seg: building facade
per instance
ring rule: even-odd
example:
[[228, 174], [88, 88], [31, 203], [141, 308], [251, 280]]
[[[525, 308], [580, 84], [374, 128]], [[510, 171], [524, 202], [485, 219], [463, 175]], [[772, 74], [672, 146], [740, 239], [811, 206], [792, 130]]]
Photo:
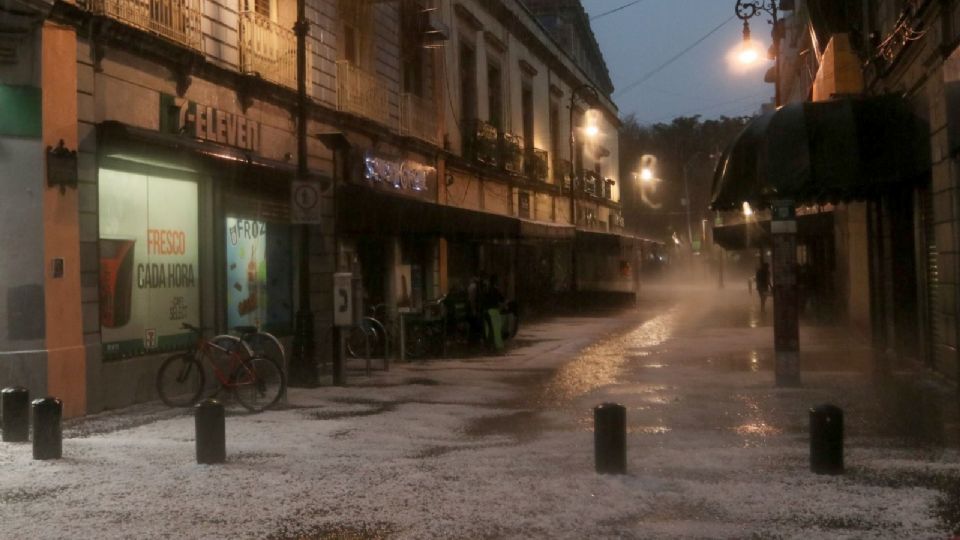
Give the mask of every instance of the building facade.
[[[835, 148], [837, 159], [871, 164], [865, 180], [842, 196], [816, 201], [808, 208], [828, 225], [811, 236], [824, 247], [825, 267], [838, 310], [852, 328], [874, 343], [884, 368], [921, 367], [954, 383], [958, 377], [958, 304], [957, 225], [958, 191], [956, 126], [960, 124], [955, 87], [960, 44], [959, 3], [954, 1], [876, 0], [837, 3], [818, 0], [792, 1], [794, 9], [786, 20], [780, 86], [785, 103], [832, 104], [844, 103], [877, 104], [882, 100], [896, 106], [886, 110], [909, 115], [922, 128], [918, 133], [907, 129], [896, 135], [898, 149], [884, 154], [882, 142], [873, 147], [869, 143], [894, 137], [886, 132], [893, 124], [880, 113], [856, 124], [854, 135], [858, 148]], [[921, 166], [901, 167], [917, 149], [924, 155]]]
[[74, 4], [15, 0], [0, 9], [0, 169], [9, 193], [0, 212], [7, 231], [0, 268], [0, 383], [60, 397], [71, 416], [153, 399], [155, 370], [167, 353], [190, 344], [183, 322], [222, 332], [239, 325], [259, 326], [291, 341], [305, 292], [314, 316], [315, 363], [327, 362], [336, 351], [333, 328], [333, 273], [352, 272], [363, 304], [416, 310], [480, 274], [497, 275], [507, 296], [541, 312], [572, 291], [633, 295], [635, 240], [622, 233], [617, 163], [617, 115], [606, 70], [595, 69], [597, 48], [582, 10], [569, 20], [589, 54], [571, 56], [543, 22], [550, 12], [517, 1], [307, 0], [307, 179], [298, 174], [296, 2], [249, 0], [91, 0]]

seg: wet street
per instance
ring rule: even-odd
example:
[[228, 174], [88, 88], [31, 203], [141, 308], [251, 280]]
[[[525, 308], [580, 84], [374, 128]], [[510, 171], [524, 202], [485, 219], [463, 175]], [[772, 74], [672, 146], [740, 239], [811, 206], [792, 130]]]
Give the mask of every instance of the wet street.
[[[25, 445], [0, 445], [0, 517], [17, 538], [361, 538], [948, 538], [960, 522], [960, 474], [952, 409], [944, 406], [935, 386], [912, 388], [875, 373], [870, 350], [827, 326], [802, 326], [803, 388], [779, 390], [773, 386], [770, 316], [761, 316], [745, 291], [650, 287], [637, 310], [564, 317], [526, 325], [513, 348], [504, 356], [438, 360], [398, 365], [367, 378], [352, 364], [350, 386], [291, 390], [287, 408], [250, 416], [231, 406], [227, 420], [227, 464], [219, 466], [195, 465], [192, 416], [153, 404], [90, 417], [67, 424], [63, 461], [33, 462]], [[808, 471], [807, 409], [824, 402], [844, 408], [847, 425], [846, 475], [821, 477]], [[593, 469], [592, 407], [612, 400], [628, 408], [627, 475], [597, 475]]]

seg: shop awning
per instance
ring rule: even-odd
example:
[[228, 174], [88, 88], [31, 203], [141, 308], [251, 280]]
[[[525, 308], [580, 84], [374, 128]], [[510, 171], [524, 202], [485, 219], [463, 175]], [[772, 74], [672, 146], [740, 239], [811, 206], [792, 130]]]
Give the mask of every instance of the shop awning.
[[453, 238], [496, 239], [516, 238], [519, 231], [519, 220], [513, 217], [448, 206], [398, 195], [393, 195], [355, 185], [337, 185], [337, 213], [338, 231], [345, 234], [384, 235], [412, 234], [417, 235], [439, 235]]
[[529, 238], [555, 240], [568, 240], [573, 238], [575, 234], [575, 230], [573, 226], [569, 225], [539, 222], [525, 219], [519, 219], [519, 233], [522, 238]]
[[[739, 223], [730, 224], [713, 227], [713, 242], [725, 249], [732, 250], [738, 250], [770, 246], [772, 241], [770, 234], [770, 219], [759, 221], [752, 218]], [[825, 211], [814, 213], [797, 215], [797, 235], [800, 242], [804, 242], [806, 238], [819, 238], [832, 237], [834, 228], [834, 215], [832, 211]]]
[[[168, 163], [172, 162], [177, 163], [186, 168], [196, 167], [195, 158], [203, 158], [232, 166], [253, 169], [263, 172], [294, 178], [297, 172], [296, 166], [287, 162], [268, 159], [243, 149], [179, 135], [154, 131], [127, 125], [116, 121], [105, 121], [98, 125], [98, 135], [106, 150], [108, 157], [126, 157], [148, 162], [152, 158]], [[317, 171], [311, 171], [311, 176], [325, 183], [329, 182], [329, 177]]]
[[881, 193], [891, 183], [914, 181], [924, 177], [930, 168], [929, 131], [925, 121], [914, 114], [902, 97], [889, 95], [863, 98], [845, 98], [822, 102], [806, 102], [787, 105], [775, 111], [764, 113], [750, 122], [724, 154], [715, 171], [712, 208], [722, 210], [739, 208], [747, 201], [755, 208], [766, 207], [772, 200], [785, 199], [808, 204], [868, 199]]

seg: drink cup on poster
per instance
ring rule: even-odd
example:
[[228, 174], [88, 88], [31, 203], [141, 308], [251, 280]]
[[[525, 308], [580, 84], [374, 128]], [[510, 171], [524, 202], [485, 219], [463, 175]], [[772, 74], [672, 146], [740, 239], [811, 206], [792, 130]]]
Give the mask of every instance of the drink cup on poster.
[[100, 238], [100, 310], [102, 326], [109, 328], [118, 328], [124, 326], [130, 321], [135, 247], [136, 238]]

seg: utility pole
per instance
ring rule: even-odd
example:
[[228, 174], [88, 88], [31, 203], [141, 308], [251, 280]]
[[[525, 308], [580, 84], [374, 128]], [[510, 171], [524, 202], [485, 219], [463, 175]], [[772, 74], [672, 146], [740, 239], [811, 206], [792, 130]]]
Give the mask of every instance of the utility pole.
[[[296, 319], [289, 378], [289, 386], [308, 387], [317, 385], [317, 374], [314, 359], [315, 354], [314, 321], [310, 298], [309, 254], [310, 244], [310, 226], [303, 223], [300, 227], [300, 241], [298, 257], [298, 310]], [[305, 181], [309, 176], [307, 156], [307, 139], [308, 103], [306, 88], [306, 41], [310, 25], [306, 18], [305, 0], [297, 0], [297, 18], [294, 29], [297, 40], [297, 174], [298, 180]]]

